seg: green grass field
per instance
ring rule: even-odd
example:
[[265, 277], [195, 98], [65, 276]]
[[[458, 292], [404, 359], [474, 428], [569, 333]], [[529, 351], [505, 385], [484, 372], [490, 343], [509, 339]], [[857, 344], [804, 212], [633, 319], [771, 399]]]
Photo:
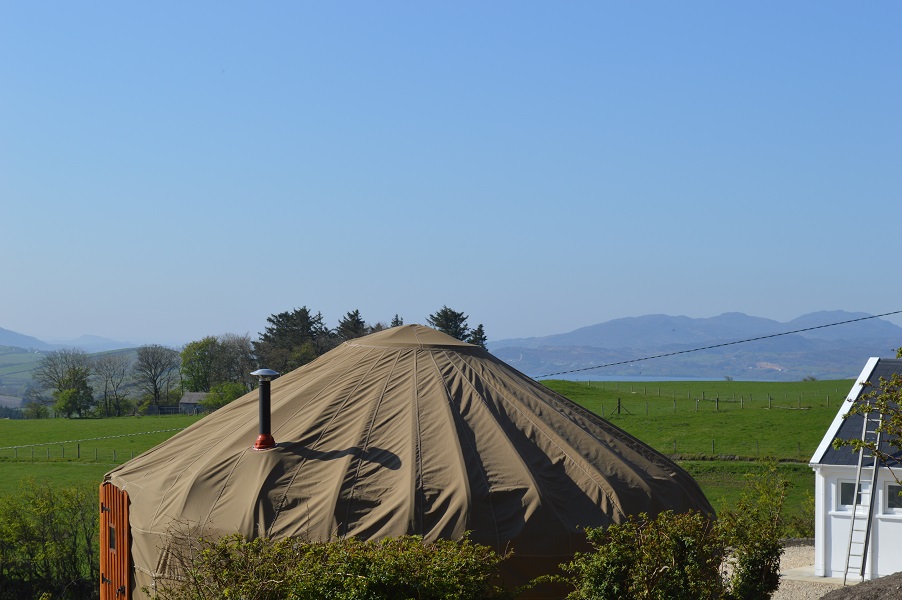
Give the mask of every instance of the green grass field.
[[97, 419], [0, 420], [0, 495], [14, 491], [25, 476], [67, 484], [82, 482], [100, 483], [103, 473], [164, 441], [200, 418], [196, 416], [172, 415]]
[[542, 384], [564, 395], [630, 433], [661, 452], [679, 459], [743, 458], [753, 460], [769, 456], [782, 460], [807, 461], [812, 455], [852, 385], [854, 380], [777, 383], [747, 382], [664, 382], [649, 384], [606, 382], [579, 382], [551, 380]]
[[[757, 459], [770, 456], [779, 460], [781, 473], [795, 485], [787, 505], [789, 512], [801, 512], [814, 488], [813, 474], [807, 463], [852, 385], [853, 380], [786, 383], [734, 382], [579, 382], [552, 380], [542, 383], [581, 404], [665, 454], [674, 458], [697, 480], [717, 510], [734, 503], [743, 489], [746, 476], [760, 467]], [[81, 482], [99, 484], [105, 472], [156, 445], [200, 418], [192, 416], [167, 416], [94, 419], [0, 420], [0, 494], [14, 492], [25, 476], [67, 484]]]

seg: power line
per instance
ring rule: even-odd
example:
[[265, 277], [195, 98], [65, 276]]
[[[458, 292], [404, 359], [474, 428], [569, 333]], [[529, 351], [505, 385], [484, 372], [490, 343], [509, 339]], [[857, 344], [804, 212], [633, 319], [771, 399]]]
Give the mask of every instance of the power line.
[[696, 352], [767, 339], [829, 327], [899, 314], [902, 314], [902, 310], [821, 325], [809, 327], [790, 331], [712, 345], [639, 358], [570, 370], [535, 376], [541, 378], [586, 371], [638, 362]]

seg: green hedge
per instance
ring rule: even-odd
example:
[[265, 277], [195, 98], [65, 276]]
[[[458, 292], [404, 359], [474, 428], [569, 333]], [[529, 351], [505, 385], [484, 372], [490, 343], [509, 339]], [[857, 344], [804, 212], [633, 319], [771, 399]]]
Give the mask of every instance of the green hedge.
[[490, 549], [467, 540], [457, 541], [444, 540], [428, 543], [415, 536], [366, 542], [350, 539], [327, 543], [304, 542], [296, 539], [272, 540], [263, 538], [247, 541], [237, 534], [213, 541], [203, 540], [181, 549], [179, 557], [184, 575], [183, 580], [165, 585], [156, 593], [159, 600], [218, 600], [222, 598], [240, 598], [244, 600], [385, 600], [389, 599], [446, 600], [500, 600], [514, 597], [496, 585], [499, 565], [504, 558]]

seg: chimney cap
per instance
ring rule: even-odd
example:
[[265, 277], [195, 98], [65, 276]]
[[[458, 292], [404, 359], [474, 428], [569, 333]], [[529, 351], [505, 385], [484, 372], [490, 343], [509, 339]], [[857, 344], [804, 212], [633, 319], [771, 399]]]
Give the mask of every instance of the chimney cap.
[[276, 378], [281, 374], [273, 370], [269, 369], [258, 369], [250, 374], [256, 376], [264, 380], [270, 380]]

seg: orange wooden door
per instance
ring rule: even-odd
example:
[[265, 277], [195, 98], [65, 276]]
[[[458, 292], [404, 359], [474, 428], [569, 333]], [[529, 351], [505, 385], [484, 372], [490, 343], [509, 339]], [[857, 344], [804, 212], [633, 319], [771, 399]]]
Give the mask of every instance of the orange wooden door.
[[128, 513], [128, 493], [109, 483], [103, 483], [100, 488], [100, 600], [131, 600], [130, 577], [130, 543]]

